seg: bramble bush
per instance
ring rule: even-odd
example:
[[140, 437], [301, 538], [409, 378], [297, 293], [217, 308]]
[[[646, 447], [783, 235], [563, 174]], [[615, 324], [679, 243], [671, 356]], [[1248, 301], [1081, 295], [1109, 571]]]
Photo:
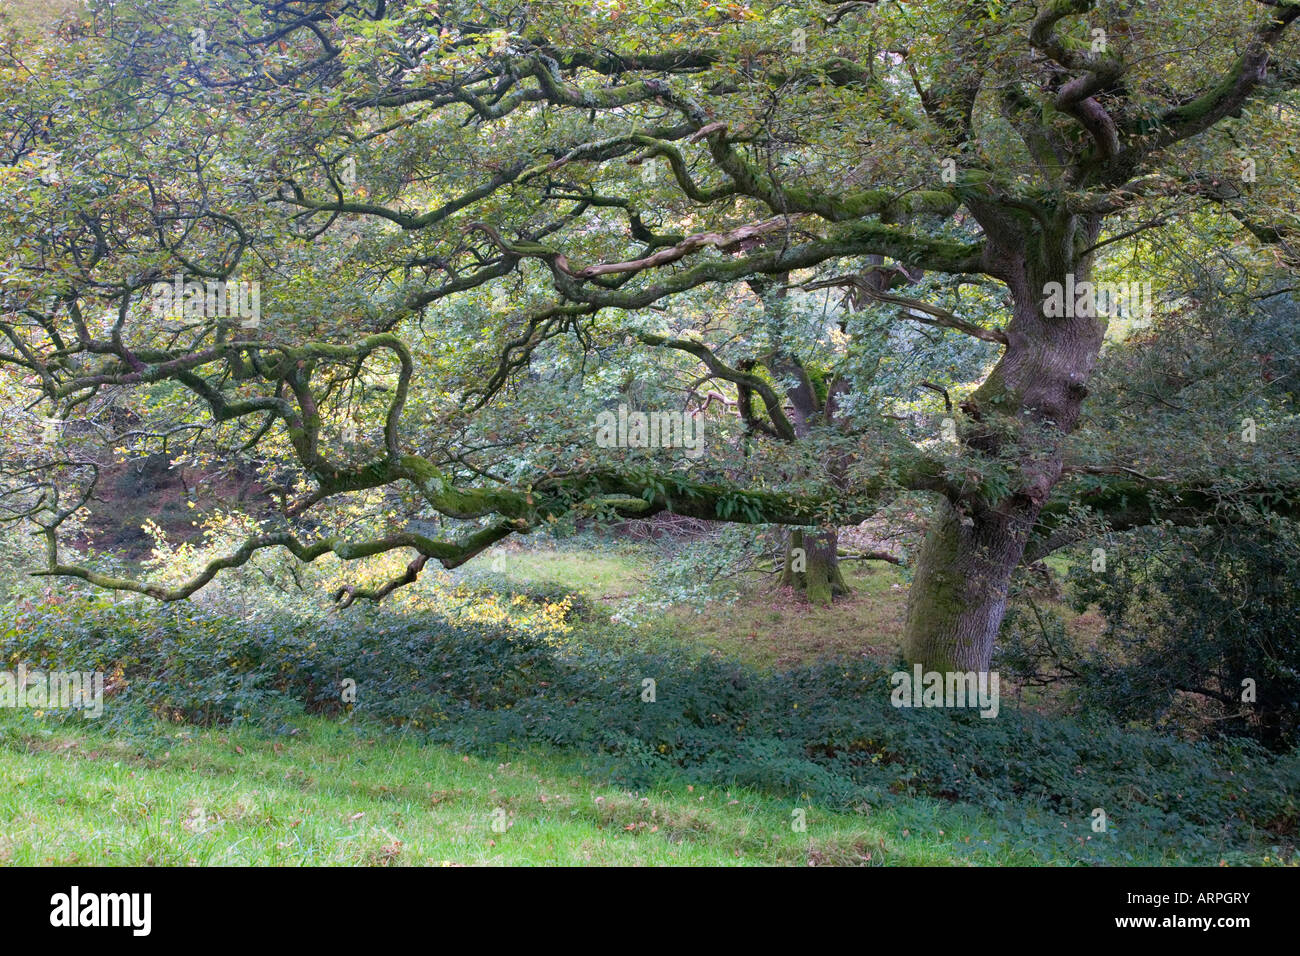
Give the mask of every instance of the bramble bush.
[[1060, 682], [1071, 688], [1084, 709], [1109, 713], [1119, 720], [1198, 736], [1250, 737], [1279, 752], [1293, 748], [1300, 723], [1300, 525], [1283, 519], [1259, 520], [1195, 529], [1147, 529], [1119, 537], [1109, 547], [1105, 573], [1092, 573], [1086, 560], [1075, 565], [1070, 576], [1070, 599], [1079, 612], [1096, 606], [1106, 623], [1095, 643], [1073, 638], [1055, 614], [1016, 607], [1003, 625], [1001, 666], [1022, 682]]

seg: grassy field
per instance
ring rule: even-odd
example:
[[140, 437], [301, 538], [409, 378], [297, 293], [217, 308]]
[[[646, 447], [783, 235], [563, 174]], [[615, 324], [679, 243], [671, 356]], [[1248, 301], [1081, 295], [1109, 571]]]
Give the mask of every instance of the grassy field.
[[[832, 657], [866, 656], [882, 662], [892, 660], [901, 646], [906, 611], [907, 579], [902, 569], [881, 561], [845, 561], [841, 566], [852, 593], [828, 607], [811, 607], [799, 594], [775, 586], [774, 576], [765, 572], [749, 573], [742, 601], [672, 606], [647, 629], [646, 640], [654, 646], [671, 646], [714, 653], [739, 660], [750, 666], [770, 670], [803, 666]], [[553, 586], [590, 596], [603, 607], [613, 611], [619, 600], [630, 596], [642, 585], [650, 551], [627, 546], [597, 554], [586, 550], [553, 550], [544, 547], [495, 551], [478, 570], [471, 570], [470, 579], [487, 570], [515, 584]], [[1072, 633], [1097, 634], [1103, 623], [1094, 612], [1079, 615], [1063, 604], [1052, 603]], [[1064, 557], [1054, 556], [1048, 563], [1058, 580], [1063, 580], [1069, 568]]]
[[[992, 838], [998, 821], [962, 807], [926, 800], [858, 814], [833, 812], [751, 791], [674, 783], [636, 794], [600, 785], [583, 759], [538, 749], [498, 764], [352, 724], [306, 718], [296, 734], [271, 735], [254, 729], [206, 729], [159, 724], [148, 733], [121, 738], [75, 721], [55, 725], [24, 711], [0, 713], [0, 863], [14, 865], [526, 865], [559, 864], [837, 865], [1031, 863], [1035, 854]], [[762, 666], [779, 666], [865, 646], [872, 653], [886, 654], [901, 614], [903, 590], [893, 567], [851, 568], [855, 596], [833, 610], [812, 609], [756, 576], [751, 600], [731, 606], [673, 609], [647, 641], [706, 648]], [[506, 551], [482, 570], [515, 583], [581, 591], [606, 609], [639, 586], [646, 557], [632, 551], [541, 550]], [[793, 828], [800, 809], [807, 830]]]
[[853, 593], [830, 607], [813, 607], [793, 591], [774, 588], [770, 579], [755, 582], [746, 600], [723, 606], [675, 607], [667, 614], [667, 627], [686, 638], [694, 648], [716, 651], [766, 669], [780, 669], [808, 664], [825, 657], [866, 655], [882, 660], [891, 658], [899, 646], [904, 622], [906, 587], [901, 571], [885, 563], [845, 562], [845, 577]]
[[[583, 764], [542, 753], [522, 754], [500, 764], [331, 722], [307, 720], [297, 734], [271, 737], [252, 731], [162, 728], [148, 746], [77, 727], [51, 727], [24, 713], [0, 714], [0, 863], [12, 865], [664, 865], [835, 865], [1028, 863], [1030, 853], [983, 844], [995, 822], [951, 807], [919, 801], [902, 810], [842, 815], [745, 791], [679, 784], [638, 795], [593, 784]], [[795, 831], [796, 809], [804, 810], [805, 832]]]
[[[884, 562], [844, 562], [843, 571], [853, 593], [830, 608], [812, 607], [792, 591], [775, 587], [772, 575], [758, 571], [747, 576], [744, 601], [674, 605], [645, 628], [645, 639], [654, 646], [675, 646], [733, 657], [751, 666], [772, 669], [803, 665], [830, 656], [865, 654], [880, 659], [891, 657], [899, 643], [904, 619], [906, 586], [902, 571]], [[652, 550], [625, 546], [599, 554], [584, 550], [503, 549], [484, 562], [480, 571], [491, 570], [513, 584], [553, 586], [589, 596], [607, 610], [614, 610], [620, 600], [633, 595], [643, 583]]]

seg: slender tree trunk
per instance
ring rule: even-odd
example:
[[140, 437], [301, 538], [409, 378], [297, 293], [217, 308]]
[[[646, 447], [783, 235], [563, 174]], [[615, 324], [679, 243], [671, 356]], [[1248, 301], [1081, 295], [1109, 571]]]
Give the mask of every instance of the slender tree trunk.
[[[1039, 513], [1062, 472], [1064, 439], [1077, 423], [1088, 380], [1102, 344], [1107, 321], [1082, 307], [1069, 310], [1086, 314], [1048, 315], [1044, 308], [1046, 283], [1063, 281], [1068, 269], [1079, 284], [1091, 278], [1090, 262], [1077, 254], [1096, 241], [1097, 226], [1073, 216], [1056, 221], [1051, 242], [1036, 238], [1032, 244], [1013, 231], [1003, 244], [993, 243], [990, 254], [1012, 293], [1013, 311], [1003, 355], [981, 387], [961, 406], [964, 413], [959, 429], [963, 452], [975, 461], [995, 459], [1010, 470], [1014, 480], [1010, 492], [997, 500], [956, 488], [943, 498], [919, 554], [909, 599], [903, 650], [910, 661], [931, 670], [987, 671], [991, 666], [995, 642], [1006, 608], [1009, 587]], [[996, 235], [996, 215], [991, 213], [985, 230]]]

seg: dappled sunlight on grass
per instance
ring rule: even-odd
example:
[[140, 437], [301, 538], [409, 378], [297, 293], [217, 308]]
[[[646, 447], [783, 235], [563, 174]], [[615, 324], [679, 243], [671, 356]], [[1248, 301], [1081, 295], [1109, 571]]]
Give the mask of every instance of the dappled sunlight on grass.
[[832, 657], [866, 656], [883, 661], [892, 658], [900, 644], [904, 619], [906, 589], [901, 571], [889, 565], [846, 566], [846, 579], [854, 592], [828, 608], [810, 605], [802, 595], [777, 586], [774, 575], [751, 574], [745, 599], [732, 604], [707, 604], [696, 607], [677, 606], [667, 613], [667, 628], [676, 633], [684, 644], [738, 658], [754, 666], [777, 669], [801, 666]]

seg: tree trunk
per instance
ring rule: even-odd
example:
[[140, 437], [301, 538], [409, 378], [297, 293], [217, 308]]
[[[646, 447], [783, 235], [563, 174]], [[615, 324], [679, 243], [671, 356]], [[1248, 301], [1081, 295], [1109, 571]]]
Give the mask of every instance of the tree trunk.
[[908, 598], [905, 652], [909, 661], [922, 664], [927, 671], [989, 671], [995, 639], [1005, 612], [1011, 577], [1019, 563], [1038, 508], [1009, 509], [1010, 513], [989, 512], [976, 516], [966, 515], [944, 498], [922, 546]]
[[[1078, 307], [1065, 316], [1047, 315], [1044, 309], [1047, 282], [1062, 283], [1068, 270], [1079, 284], [1091, 279], [1090, 261], [1077, 254], [1096, 242], [1097, 224], [1068, 216], [1056, 222], [1052, 241], [1002, 231], [1002, 242], [991, 241], [989, 255], [1011, 292], [1013, 308], [1004, 353], [983, 384], [963, 405], [959, 432], [963, 456], [999, 462], [1012, 476], [1011, 491], [995, 501], [959, 482], [944, 496], [919, 554], [909, 598], [904, 648], [908, 661], [936, 671], [989, 671], [994, 645], [1006, 607], [1010, 582], [1041, 509], [1062, 473], [1064, 438], [1074, 429], [1106, 328], [1105, 318]], [[986, 232], [992, 237], [1008, 225], [986, 209]]]
[[829, 606], [835, 598], [851, 593], [842, 573], [838, 558], [838, 530], [807, 532], [801, 529], [794, 529], [788, 534], [784, 567], [780, 584], [803, 592], [811, 603], [820, 606]]
[[[829, 607], [835, 597], [847, 595], [850, 590], [842, 575], [838, 560], [838, 529], [807, 531], [795, 529], [788, 534], [781, 584], [803, 592], [812, 604]], [[815, 427], [837, 424], [836, 404], [820, 395], [808, 368], [793, 353], [784, 350], [779, 332], [775, 337], [773, 351], [763, 359], [776, 378], [786, 383], [785, 397], [788, 402], [788, 414], [797, 439], [807, 438]], [[789, 274], [782, 274], [771, 279], [750, 279], [750, 286], [761, 299], [773, 328], [780, 330], [786, 321], [785, 304]], [[838, 464], [833, 461], [826, 463], [827, 472], [836, 476]], [[835, 386], [827, 386], [827, 395]]]

